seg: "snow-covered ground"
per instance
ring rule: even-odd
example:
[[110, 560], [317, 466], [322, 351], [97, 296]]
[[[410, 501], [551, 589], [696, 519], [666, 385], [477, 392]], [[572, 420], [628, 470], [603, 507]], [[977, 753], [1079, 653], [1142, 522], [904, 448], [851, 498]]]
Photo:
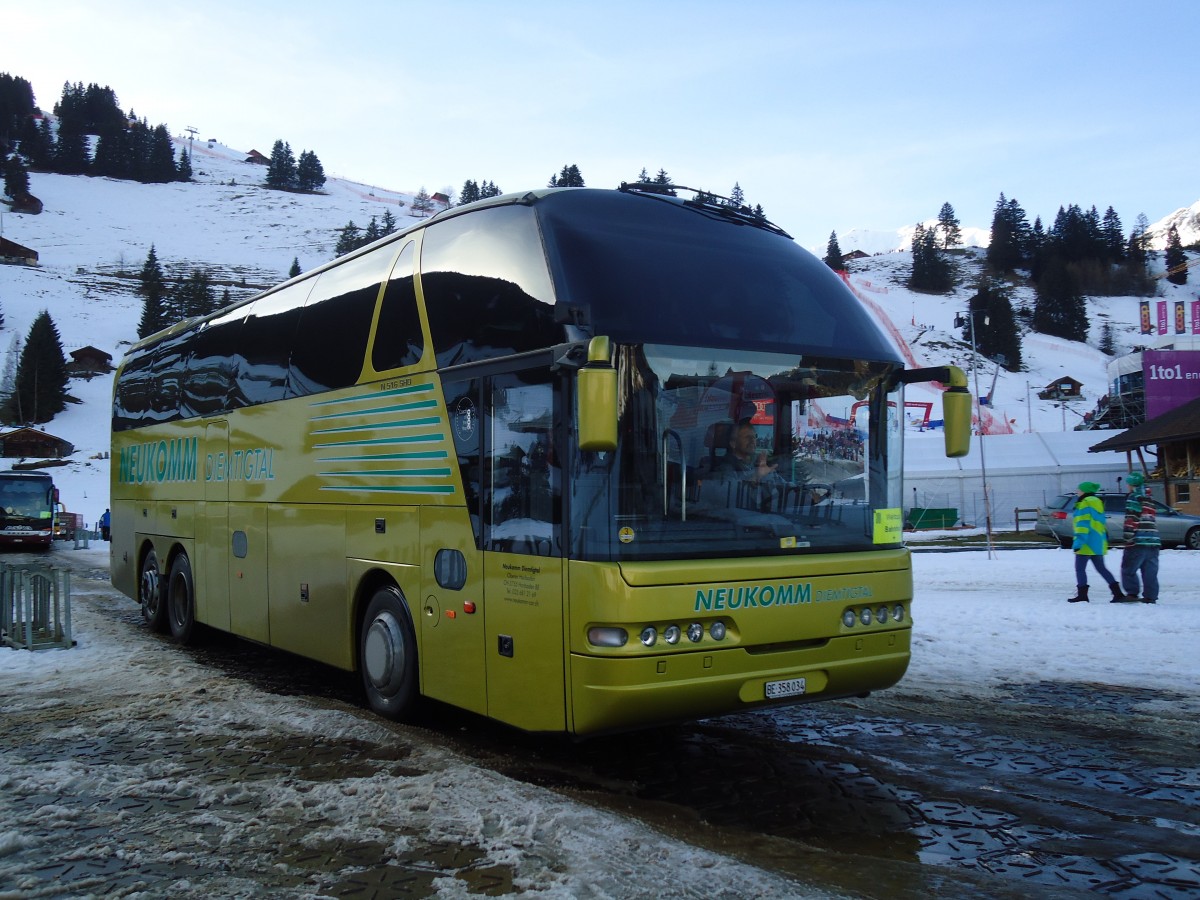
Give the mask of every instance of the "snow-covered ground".
[[[177, 874], [150, 888], [153, 896], [260, 896], [254, 867], [275, 868], [274, 880], [300, 870], [294, 854], [349, 842], [377, 844], [392, 859], [439, 843], [471, 849], [471, 870], [497, 869], [510, 875], [512, 897], [815, 897], [829, 894], [679, 840], [644, 824], [485, 768], [418, 729], [398, 727], [316, 696], [282, 697], [197, 660], [139, 626], [134, 604], [103, 585], [108, 547], [94, 543], [90, 549], [54, 551], [99, 580], [76, 579], [75, 649], [36, 652], [0, 651], [0, 712], [19, 751], [0, 754], [0, 897], [34, 896], [42, 881], [30, 859], [113, 857], [144, 872], [156, 865], [231, 869], [199, 880]], [[915, 554], [914, 652], [910, 670], [898, 690], [927, 702], [988, 697], [1046, 681], [1174, 691], [1173, 716], [1200, 715], [1200, 673], [1195, 662], [1194, 637], [1200, 630], [1200, 552], [1163, 552], [1160, 604], [1065, 603], [1073, 582], [1072, 553], [1050, 548], [986, 552], [921, 552]], [[292, 747], [345, 746], [371, 761], [359, 774], [348, 758], [334, 777], [272, 770], [272, 756]], [[233, 784], [222, 767], [240, 755], [262, 760], [262, 770]], [[462, 874], [434, 879], [430, 891], [447, 898], [470, 895]], [[77, 745], [81, 751], [38, 765], [36, 749]], [[42, 797], [33, 807], [3, 799]], [[115, 803], [111, 829], [97, 828]], [[160, 812], [146, 820], [138, 811], [158, 804]], [[379, 764], [378, 759], [401, 759], [402, 766]], [[219, 754], [203, 765], [205, 747]], [[174, 752], [161, 752], [167, 734]], [[314, 896], [297, 885], [295, 896]]]

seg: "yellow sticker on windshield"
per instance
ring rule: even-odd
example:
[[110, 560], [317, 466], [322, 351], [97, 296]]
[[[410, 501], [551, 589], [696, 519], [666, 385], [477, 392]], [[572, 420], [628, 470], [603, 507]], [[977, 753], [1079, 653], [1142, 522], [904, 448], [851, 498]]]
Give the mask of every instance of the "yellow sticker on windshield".
[[873, 517], [873, 543], [881, 544], [900, 543], [902, 536], [903, 515], [900, 508], [875, 509]]

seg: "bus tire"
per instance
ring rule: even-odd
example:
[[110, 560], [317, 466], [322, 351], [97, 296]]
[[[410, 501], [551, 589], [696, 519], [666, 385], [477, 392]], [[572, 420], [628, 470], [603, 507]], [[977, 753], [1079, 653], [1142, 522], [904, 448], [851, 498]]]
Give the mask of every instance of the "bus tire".
[[171, 635], [179, 643], [186, 646], [195, 642], [197, 629], [195, 617], [195, 594], [190, 562], [186, 553], [181, 552], [176, 557], [171, 566], [167, 582], [165, 606]]
[[418, 695], [417, 678], [416, 639], [408, 609], [398, 589], [392, 585], [376, 589], [369, 602], [361, 625], [358, 646], [358, 661], [363, 685], [370, 708], [380, 715], [393, 720], [403, 720], [414, 712]]
[[145, 555], [140, 569], [139, 582], [139, 599], [143, 619], [152, 631], [160, 633], [166, 631], [167, 625], [166, 608], [163, 595], [163, 583], [154, 549], [150, 548]]

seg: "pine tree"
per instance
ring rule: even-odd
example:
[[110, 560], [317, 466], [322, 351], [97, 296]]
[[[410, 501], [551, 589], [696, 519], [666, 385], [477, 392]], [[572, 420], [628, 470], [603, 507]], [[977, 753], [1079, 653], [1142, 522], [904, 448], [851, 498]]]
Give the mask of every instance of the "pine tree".
[[361, 245], [361, 231], [352, 220], [341, 229], [335, 248], [335, 256], [339, 257], [348, 254]]
[[62, 174], [85, 174], [89, 168], [90, 162], [85, 134], [77, 128], [61, 122], [55, 145], [52, 166], [53, 171]]
[[422, 186], [414, 197], [410, 208], [412, 216], [419, 217], [429, 216], [433, 209], [433, 203], [429, 194], [423, 186]]
[[731, 191], [729, 199], [732, 205], [736, 208], [742, 207], [745, 203], [744, 195], [739, 183], [735, 182], [735, 183]]
[[1101, 226], [1102, 235], [1107, 259], [1113, 263], [1123, 262], [1125, 258], [1125, 242], [1121, 220], [1113, 208], [1109, 206], [1106, 211]]
[[297, 182], [297, 166], [295, 158], [289, 144], [281, 140], [277, 140], [273, 146], [265, 180], [266, 186], [278, 189], [289, 189], [295, 186]]
[[176, 167], [173, 147], [169, 133], [165, 125], [158, 125], [151, 132], [146, 170], [141, 180], [147, 183], [169, 183], [176, 180], [178, 173]]
[[557, 176], [553, 175], [548, 184], [549, 187], [584, 187], [585, 183], [580, 170], [577, 165], [573, 164], [564, 165], [561, 171]]
[[827, 251], [823, 261], [833, 270], [838, 272], [845, 271], [847, 267], [838, 242], [836, 231], [832, 231], [827, 246]]
[[1165, 257], [1165, 263], [1167, 274], [1167, 280], [1174, 285], [1184, 285], [1188, 282], [1187, 259], [1183, 249], [1176, 225], [1172, 224], [1168, 230]]
[[988, 359], [999, 360], [1006, 370], [1016, 372], [1023, 366], [1020, 333], [1009, 296], [1000, 284], [985, 277], [978, 282], [976, 294], [970, 298], [968, 306], [972, 320], [963, 324], [963, 339], [971, 340], [970, 330], [973, 321], [976, 351]]
[[665, 169], [660, 168], [653, 180], [653, 183], [663, 188], [665, 193], [671, 196], [677, 196], [676, 192], [673, 188], [673, 182]]
[[181, 146], [180, 150], [178, 163], [176, 167], [176, 180], [183, 182], [191, 182], [193, 175], [193, 170], [191, 162], [191, 156]]
[[994, 271], [1001, 273], [1012, 271], [1029, 259], [1032, 248], [1031, 232], [1024, 211], [1015, 200], [1007, 200], [1002, 192], [994, 210], [991, 234], [986, 258]]
[[139, 281], [138, 293], [143, 297], [144, 303], [142, 316], [138, 328], [138, 337], [142, 338], [161, 330], [169, 324], [165, 303], [167, 290], [164, 276], [156, 254], [155, 246], [152, 245], [138, 277]]
[[294, 278], [301, 274], [301, 268], [298, 261], [298, 257], [294, 257], [293, 261], [289, 269], [288, 274], [288, 278]]
[[20, 151], [30, 168], [37, 169], [44, 169], [48, 167], [52, 154], [52, 138], [49, 131], [49, 124], [47, 119], [36, 120], [31, 116], [27, 116], [22, 121], [17, 134], [19, 141]]
[[492, 197], [500, 196], [503, 192], [501, 188], [491, 181], [480, 184], [480, 199], [486, 199]]
[[950, 202], [945, 202], [942, 206], [938, 216], [938, 228], [941, 234], [942, 249], [947, 249], [960, 245], [962, 241], [960, 223]]
[[923, 224], [917, 223], [912, 240], [912, 271], [907, 285], [913, 290], [929, 293], [944, 293], [950, 290], [953, 285], [953, 274], [949, 262], [943, 258], [938, 248], [937, 227], [926, 229]]
[[22, 344], [20, 335], [14, 332], [11, 338], [5, 360], [2, 377], [0, 375], [0, 412], [5, 408], [15, 389], [15, 381], [18, 361], [20, 357]]
[[6, 162], [4, 168], [4, 189], [6, 194], [13, 199], [19, 199], [29, 194], [30, 182], [27, 170], [17, 154], [13, 154]]
[[394, 233], [397, 229], [397, 222], [390, 209], [386, 209], [381, 218], [380, 223], [380, 228], [381, 236], [386, 236]]
[[65, 358], [58, 331], [47, 311], [42, 311], [31, 325], [17, 368], [13, 393], [4, 409], [7, 421], [24, 424], [35, 424], [47, 422], [65, 408], [68, 377]]
[[1106, 321], [1103, 325], [1100, 339], [1099, 348], [1102, 352], [1110, 356], [1115, 355], [1116, 351], [1114, 334], [1113, 333], [1111, 322]]
[[474, 181], [470, 179], [463, 182], [462, 188], [459, 193], [459, 201], [457, 205], [461, 206], [480, 200], [480, 190], [479, 185]]
[[1040, 333], [1056, 336], [1073, 341], [1085, 341], [1088, 334], [1088, 323], [1085, 299], [1065, 261], [1056, 257], [1049, 260], [1043, 273], [1036, 285], [1036, 298], [1033, 315], [1033, 328]]
[[300, 190], [309, 191], [317, 191], [325, 185], [326, 177], [322, 165], [314, 152], [310, 151], [302, 151], [296, 168], [296, 182]]

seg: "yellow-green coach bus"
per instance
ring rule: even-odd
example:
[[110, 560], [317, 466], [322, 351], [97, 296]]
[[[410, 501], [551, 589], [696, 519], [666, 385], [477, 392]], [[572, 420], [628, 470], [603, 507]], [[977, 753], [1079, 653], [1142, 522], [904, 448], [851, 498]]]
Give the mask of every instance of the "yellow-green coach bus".
[[689, 200], [643, 184], [614, 190], [556, 189], [499, 197], [454, 208], [215, 314], [182, 323], [131, 347], [116, 378], [112, 431], [112, 581], [140, 604], [146, 623], [187, 644], [203, 625], [359, 673], [368, 703], [379, 714], [403, 719], [423, 696], [531, 731], [591, 734], [769, 706], [863, 694], [896, 683], [910, 661], [912, 579], [909, 553], [901, 543], [903, 385], [924, 379], [942, 382], [948, 455], [966, 453], [970, 403], [962, 372], [954, 367], [910, 370], [836, 274], [762, 217], [701, 192]]

